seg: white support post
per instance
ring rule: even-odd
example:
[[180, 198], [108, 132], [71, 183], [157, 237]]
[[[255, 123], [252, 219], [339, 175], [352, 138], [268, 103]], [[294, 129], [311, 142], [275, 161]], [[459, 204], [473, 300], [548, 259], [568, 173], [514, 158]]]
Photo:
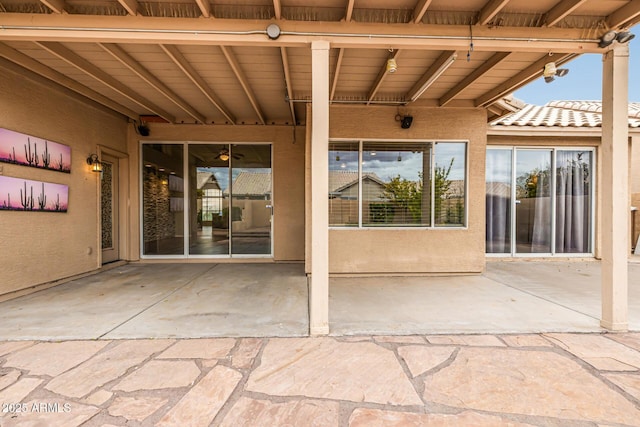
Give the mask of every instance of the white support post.
[[603, 55], [602, 132], [602, 187], [599, 192], [602, 197], [602, 311], [601, 327], [613, 331], [626, 331], [628, 327], [628, 256], [630, 251], [629, 238], [629, 213], [630, 209], [629, 188], [629, 178], [628, 111], [628, 78], [629, 50], [627, 45], [620, 45]]
[[329, 54], [330, 44], [326, 41], [314, 41], [311, 46], [312, 52], [312, 114], [311, 155], [311, 273], [309, 293], [309, 309], [310, 335], [325, 335], [329, 333], [328, 311], [329, 285], [329, 276], [328, 185], [329, 98]]

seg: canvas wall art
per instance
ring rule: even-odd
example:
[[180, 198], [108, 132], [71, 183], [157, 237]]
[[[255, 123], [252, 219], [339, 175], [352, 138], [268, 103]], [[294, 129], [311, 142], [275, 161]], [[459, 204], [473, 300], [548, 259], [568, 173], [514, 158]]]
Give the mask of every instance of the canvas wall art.
[[0, 128], [0, 162], [10, 163], [15, 164], [51, 170], [67, 173], [71, 172], [71, 148], [68, 146], [29, 135], [2, 128]]
[[0, 210], [21, 211], [62, 212], [67, 212], [68, 206], [68, 185], [28, 180], [4, 176], [0, 176]]

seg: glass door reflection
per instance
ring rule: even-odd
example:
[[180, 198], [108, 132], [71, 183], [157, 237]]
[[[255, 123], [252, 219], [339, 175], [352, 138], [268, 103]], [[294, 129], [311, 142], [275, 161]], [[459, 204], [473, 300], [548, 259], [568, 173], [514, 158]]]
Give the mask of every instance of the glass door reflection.
[[231, 227], [231, 255], [268, 255], [272, 253], [272, 218], [273, 214], [272, 195], [271, 151], [271, 145], [232, 145], [229, 152], [231, 167], [231, 175], [232, 183], [230, 187], [231, 201], [230, 213]]
[[228, 255], [230, 245], [228, 209], [229, 203], [229, 171], [228, 144], [190, 144], [189, 149], [190, 210], [190, 230], [189, 255]]
[[552, 208], [551, 204], [552, 178], [551, 170], [552, 150], [548, 149], [517, 149], [516, 154], [516, 174], [515, 227], [516, 253], [551, 253], [552, 219], [551, 212]]

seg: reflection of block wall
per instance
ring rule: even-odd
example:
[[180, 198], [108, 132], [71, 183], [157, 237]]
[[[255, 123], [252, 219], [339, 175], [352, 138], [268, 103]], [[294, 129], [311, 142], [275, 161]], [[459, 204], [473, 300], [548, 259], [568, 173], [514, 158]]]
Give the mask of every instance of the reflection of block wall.
[[[329, 202], [330, 206], [329, 217], [329, 224], [358, 224], [358, 200], [353, 200], [331, 199]], [[368, 215], [368, 208], [366, 213], [363, 207], [363, 215]]]
[[143, 214], [144, 220], [143, 228], [144, 242], [148, 242], [173, 237], [175, 234], [175, 227], [174, 216], [170, 209], [170, 195], [166, 177], [161, 177], [145, 170], [143, 176], [144, 198]]
[[233, 231], [241, 231], [259, 228], [270, 227], [270, 222], [271, 210], [265, 207], [270, 202], [263, 200], [234, 200], [233, 205], [242, 208], [242, 221], [233, 221]]

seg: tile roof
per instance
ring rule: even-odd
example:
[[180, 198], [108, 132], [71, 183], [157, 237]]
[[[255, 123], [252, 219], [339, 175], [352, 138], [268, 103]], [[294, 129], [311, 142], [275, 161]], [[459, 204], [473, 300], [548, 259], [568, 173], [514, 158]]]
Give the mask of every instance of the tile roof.
[[[537, 127], [573, 127], [592, 128], [601, 127], [602, 123], [602, 101], [552, 101], [543, 106], [538, 106], [529, 104], [520, 110], [490, 122], [490, 126], [518, 126], [522, 127], [526, 126]], [[629, 127], [634, 128], [640, 128], [640, 103], [629, 103], [628, 115]]]
[[[358, 178], [358, 171], [351, 171], [333, 170], [329, 172], [329, 193], [335, 193], [340, 192], [357, 182]], [[385, 183], [374, 173], [367, 173], [363, 173], [363, 178], [368, 178], [381, 185]]]
[[196, 176], [197, 182], [197, 188], [202, 189], [206, 185], [208, 189], [221, 189], [216, 179], [214, 174], [212, 172], [204, 171], [198, 171]]
[[[271, 172], [249, 172], [243, 171], [238, 175], [233, 183], [233, 196], [261, 196], [271, 193]], [[228, 190], [225, 190], [225, 194], [228, 194]]]

